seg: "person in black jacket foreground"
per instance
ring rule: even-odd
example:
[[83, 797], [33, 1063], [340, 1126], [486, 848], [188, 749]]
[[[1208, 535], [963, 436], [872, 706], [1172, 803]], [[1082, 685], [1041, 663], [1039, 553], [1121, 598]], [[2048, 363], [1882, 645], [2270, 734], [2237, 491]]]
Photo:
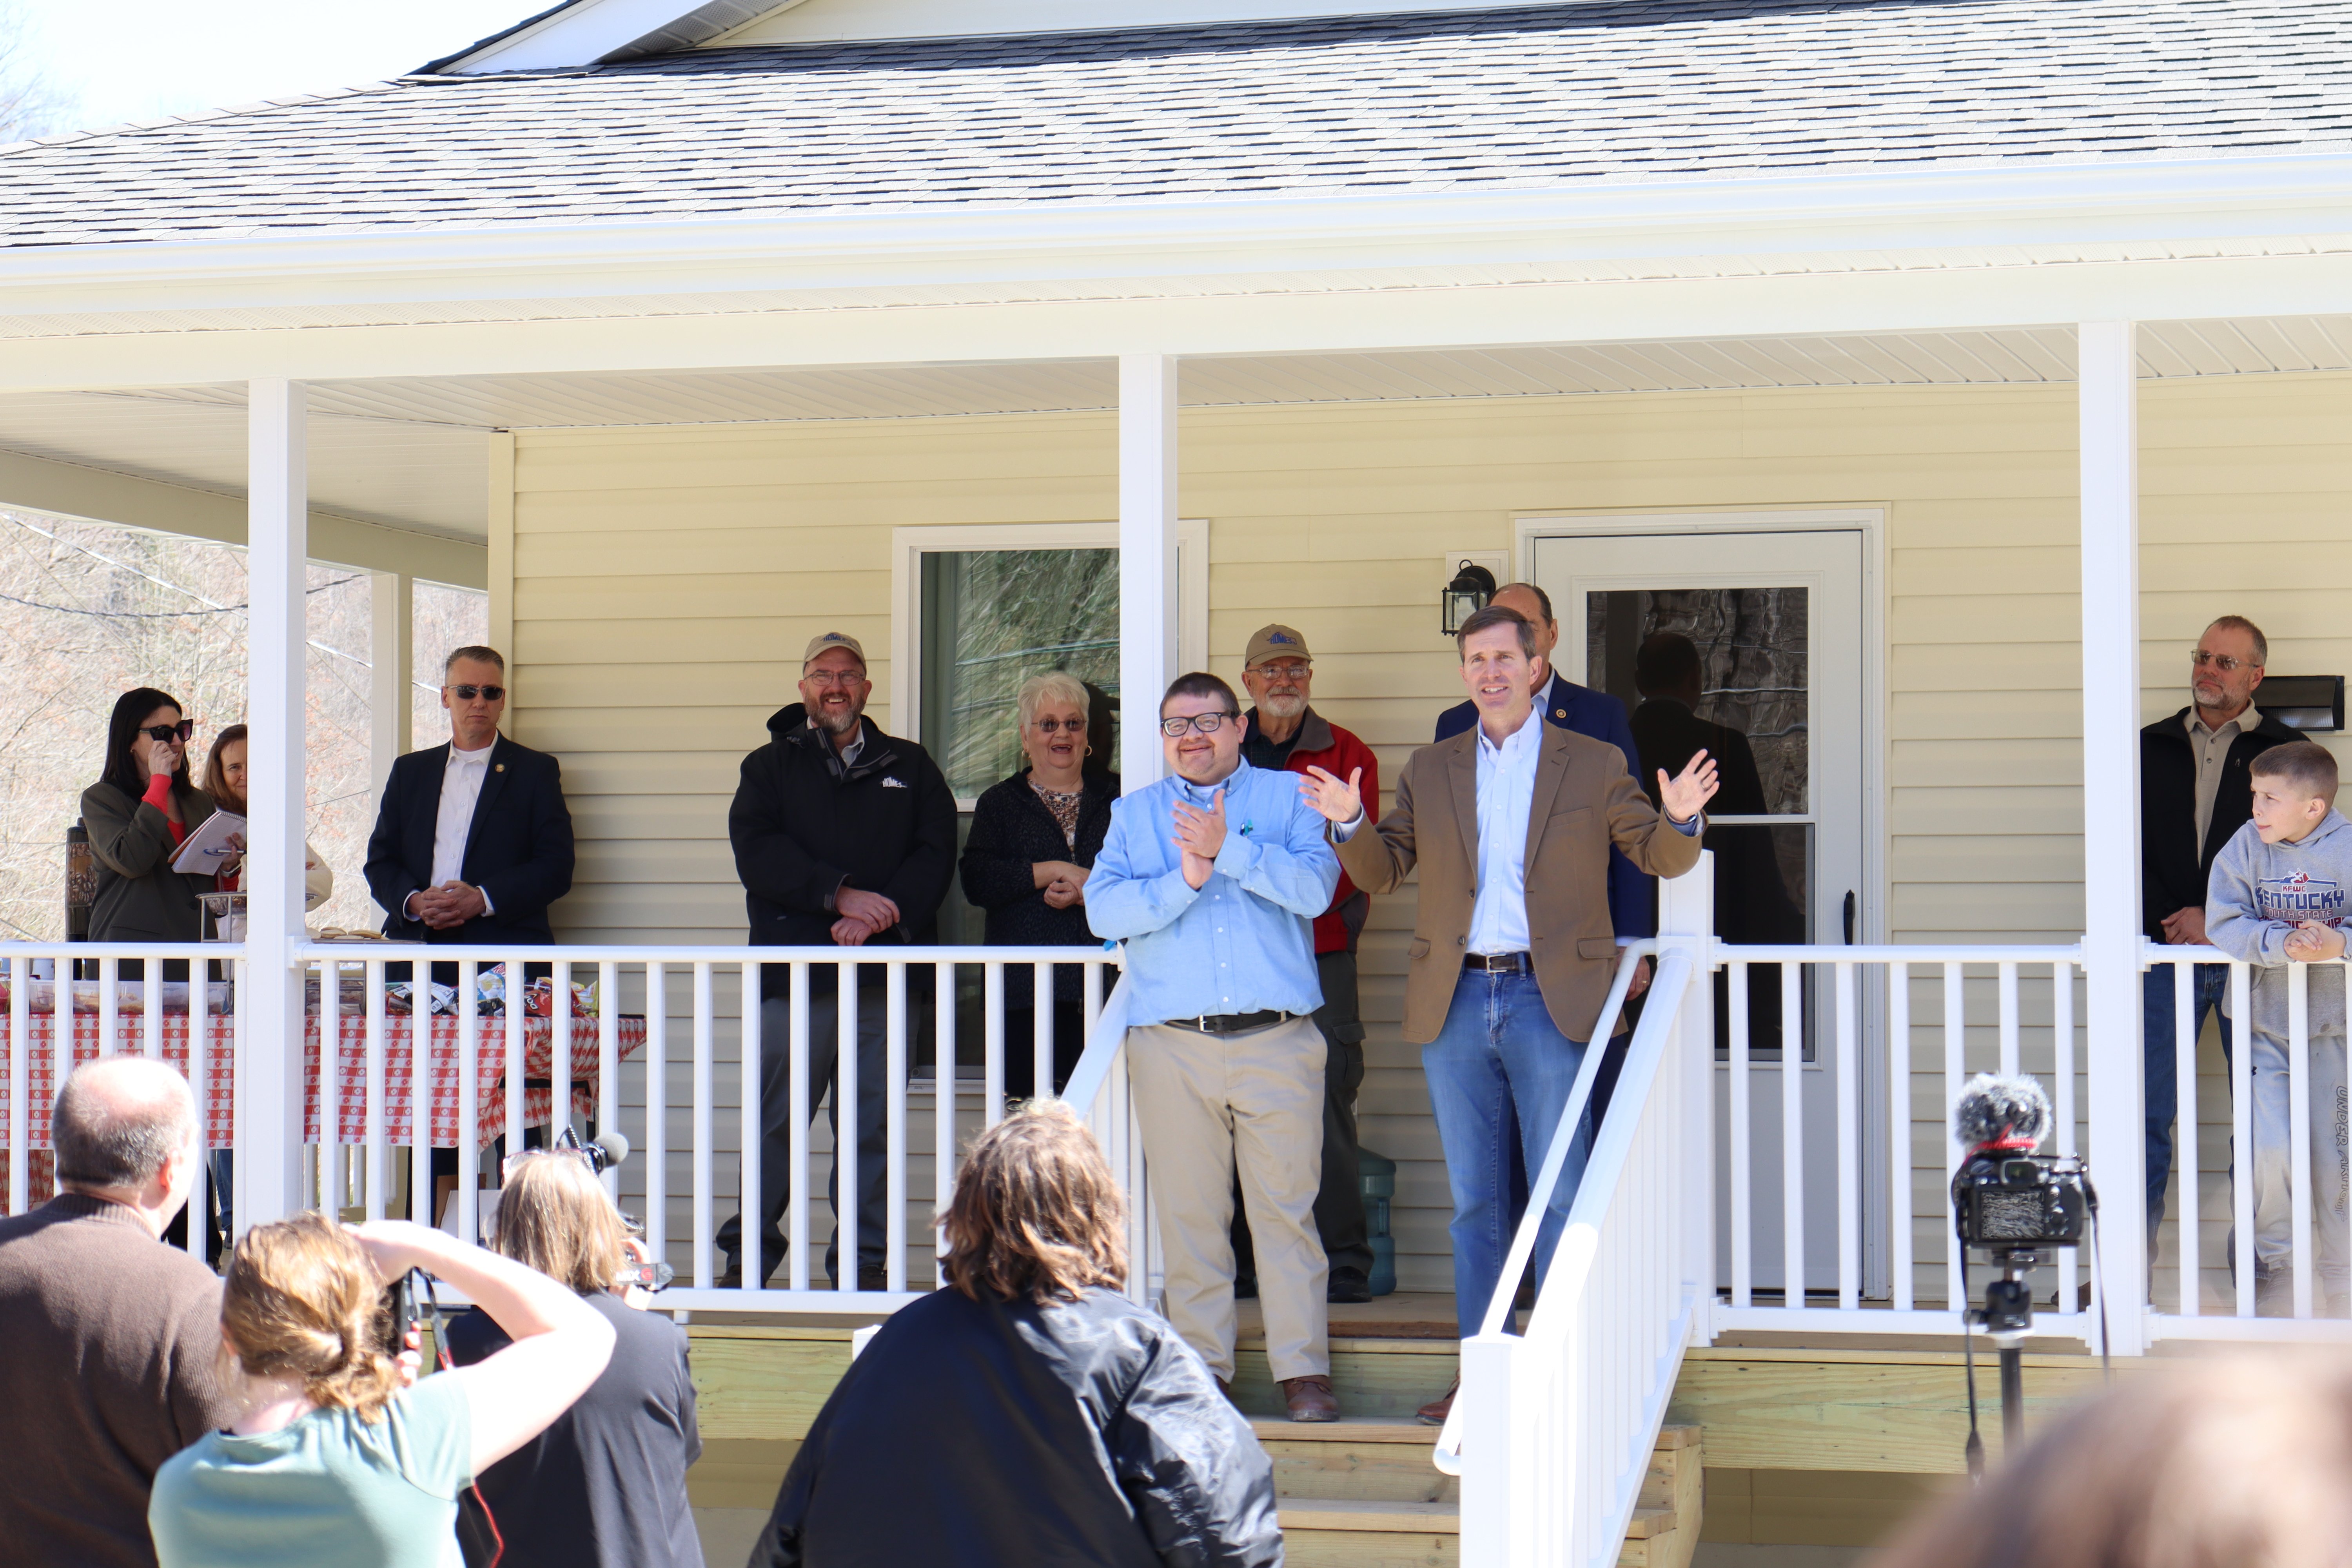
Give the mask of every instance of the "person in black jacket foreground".
[[1205, 1364], [1164, 1320], [1118, 1295], [1127, 1273], [1124, 1202], [1091, 1135], [1069, 1106], [1052, 1100], [1017, 1110], [971, 1143], [942, 1226], [949, 1285], [894, 1314], [835, 1388], [792, 1464], [749, 1568], [1274, 1568], [1284, 1561], [1270, 1461], [1244, 1418], [1218, 1391]]
[[[490, 1237], [491, 1250], [566, 1284], [612, 1324], [616, 1337], [610, 1363], [584, 1394], [539, 1436], [481, 1472], [477, 1483], [505, 1542], [502, 1568], [704, 1568], [687, 1490], [686, 1471], [701, 1455], [687, 1332], [669, 1318], [628, 1307], [614, 1288], [628, 1260], [624, 1221], [579, 1150], [528, 1151], [509, 1162]], [[450, 1324], [451, 1358], [461, 1367], [485, 1361], [511, 1342], [487, 1312], [475, 1310]]]
[[[965, 899], [986, 912], [985, 941], [992, 945], [1065, 945], [1099, 950], [1084, 913], [1085, 884], [1108, 830], [1120, 784], [1116, 773], [1087, 773], [1089, 694], [1075, 677], [1058, 671], [1029, 678], [1018, 693], [1019, 738], [1028, 765], [979, 796], [960, 865]], [[1034, 1092], [1035, 996], [1033, 966], [1024, 964], [1004, 967], [1004, 1085], [1007, 1095], [1024, 1099]], [[1060, 1092], [1084, 1049], [1084, 966], [1055, 966], [1051, 1021], [1054, 1064], [1052, 1092]]]
[[[2218, 852], [2252, 816], [2250, 763], [2261, 752], [2300, 738], [2296, 731], [2252, 707], [2267, 658], [2267, 642], [2259, 627], [2242, 616], [2224, 616], [2207, 627], [2190, 659], [2192, 705], [2146, 727], [2140, 736], [2143, 932], [2153, 942], [2175, 946], [2206, 944], [2205, 912], [2211, 866]], [[2165, 1205], [2177, 1109], [2176, 965], [2158, 963], [2143, 974], [2147, 1211], [2150, 1266]], [[2228, 967], [2219, 963], [2194, 966], [2192, 1030], [2200, 1031], [2221, 1000]], [[2231, 1021], [2225, 1015], [2219, 1025], [2225, 1058], [2232, 1050]]]
[[[800, 702], [781, 709], [769, 721], [770, 742], [745, 757], [728, 822], [734, 859], [745, 893], [751, 945], [904, 946], [935, 942], [937, 913], [955, 868], [956, 806], [945, 777], [920, 745], [882, 733], [862, 716], [871, 689], [860, 644], [844, 633], [827, 632], [812, 640], [804, 652]], [[802, 1132], [790, 1120], [790, 966], [762, 965], [761, 1021], [761, 1140], [760, 1209], [748, 1261], [741, 1213], [723, 1223], [718, 1239], [726, 1260], [719, 1284], [763, 1283], [782, 1256], [778, 1226], [789, 1202], [793, 1143]], [[879, 963], [860, 967], [856, 993], [857, 1096], [856, 1287], [886, 1289], [885, 969]], [[836, 1071], [839, 1003], [836, 969], [826, 963], [809, 970], [809, 1105], [825, 1097]], [[929, 966], [908, 973], [908, 1040], [925, 1034]], [[841, 1282], [837, 1228], [826, 1249], [826, 1271]], [[838, 1141], [838, 1103], [827, 1109]], [[830, 1194], [835, 1214], [842, 1212], [837, 1185]]]

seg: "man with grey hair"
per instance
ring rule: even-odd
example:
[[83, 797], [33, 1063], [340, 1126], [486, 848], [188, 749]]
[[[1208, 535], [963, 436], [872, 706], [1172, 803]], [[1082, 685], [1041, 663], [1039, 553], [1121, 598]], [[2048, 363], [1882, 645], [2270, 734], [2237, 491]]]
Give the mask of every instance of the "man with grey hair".
[[202, 1147], [194, 1097], [181, 1074], [163, 1062], [121, 1055], [82, 1064], [68, 1075], [51, 1121], [59, 1194], [42, 1207], [0, 1223], [0, 1429], [16, 1433], [0, 1446], [0, 1534], [14, 1562], [93, 1568], [156, 1563], [146, 1519], [153, 1474], [166, 1459], [236, 1414], [213, 1373], [221, 1342], [219, 1282], [201, 1262], [159, 1239], [188, 1199]]

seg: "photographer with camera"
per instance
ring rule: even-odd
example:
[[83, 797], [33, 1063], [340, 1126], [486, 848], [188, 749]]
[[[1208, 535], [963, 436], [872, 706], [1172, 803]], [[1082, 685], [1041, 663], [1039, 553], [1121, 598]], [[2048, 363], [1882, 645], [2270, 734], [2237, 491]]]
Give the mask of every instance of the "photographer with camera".
[[[613, 1359], [587, 1391], [540, 1435], [480, 1474], [479, 1489], [507, 1543], [500, 1568], [704, 1568], [687, 1492], [686, 1471], [701, 1455], [686, 1331], [668, 1318], [634, 1309], [620, 1295], [631, 1272], [625, 1220], [596, 1177], [597, 1162], [584, 1150], [559, 1148], [524, 1152], [509, 1162], [490, 1235], [491, 1249], [565, 1286], [610, 1324], [615, 1336]], [[459, 1367], [486, 1363], [511, 1342], [500, 1324], [476, 1311], [452, 1324], [449, 1347]]]
[[[536, 1271], [425, 1226], [386, 1220], [348, 1230], [320, 1213], [253, 1227], [238, 1242], [223, 1286], [221, 1325], [225, 1374], [243, 1411], [227, 1429], [210, 1432], [162, 1467], [153, 1488], [148, 1518], [161, 1568], [447, 1568], [460, 1557], [456, 1537], [460, 1496], [476, 1476], [543, 1431], [597, 1378], [613, 1353], [613, 1326], [571, 1290]], [[406, 1386], [384, 1289], [417, 1268], [448, 1282], [501, 1324], [515, 1342], [483, 1363]]]

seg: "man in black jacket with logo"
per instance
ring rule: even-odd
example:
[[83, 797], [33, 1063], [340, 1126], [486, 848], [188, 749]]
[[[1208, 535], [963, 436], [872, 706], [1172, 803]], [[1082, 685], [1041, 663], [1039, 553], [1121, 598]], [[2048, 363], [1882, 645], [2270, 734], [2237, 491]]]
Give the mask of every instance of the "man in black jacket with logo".
[[[744, 758], [728, 826], [754, 945], [922, 945], [936, 941], [936, 915], [955, 868], [955, 802], [941, 771], [919, 744], [885, 735], [861, 717], [871, 690], [861, 645], [845, 633], [828, 632], [812, 640], [804, 652], [800, 701], [770, 719], [771, 741]], [[793, 1143], [802, 1131], [791, 1123], [789, 968], [763, 965], [761, 1012], [761, 1215], [748, 1275], [740, 1214], [722, 1225], [718, 1240], [727, 1260], [720, 1284], [763, 1283], [782, 1256], [779, 1225], [788, 1206]], [[885, 970], [878, 964], [862, 969], [855, 995], [857, 1048], [857, 1289], [883, 1289], [886, 1266]], [[835, 971], [829, 964], [810, 970], [809, 1104], [817, 1102], [835, 1079], [839, 999]], [[827, 1249], [827, 1270], [838, 1282], [837, 1233]], [[910, 1001], [917, 999], [921, 974], [908, 975]], [[838, 1104], [830, 1112], [839, 1147]]]
[[[2249, 763], [2263, 751], [2300, 738], [2296, 731], [2252, 707], [2267, 658], [2266, 639], [2253, 622], [2227, 615], [2208, 626], [2191, 658], [2192, 705], [2144, 728], [2140, 740], [2143, 930], [2151, 942], [2170, 945], [2204, 945], [2208, 884], [2214, 857], [2252, 815]], [[2159, 963], [2144, 973], [2146, 1171], [2150, 1254], [2164, 1211], [2178, 1100], [2175, 965]], [[2192, 1029], [2199, 1031], [2221, 1001], [2228, 973], [2223, 963], [2194, 965]], [[2184, 1221], [2194, 1213], [2192, 1175], [2185, 1182]], [[2220, 1023], [2225, 1056], [2231, 1047], [2230, 1019]]]

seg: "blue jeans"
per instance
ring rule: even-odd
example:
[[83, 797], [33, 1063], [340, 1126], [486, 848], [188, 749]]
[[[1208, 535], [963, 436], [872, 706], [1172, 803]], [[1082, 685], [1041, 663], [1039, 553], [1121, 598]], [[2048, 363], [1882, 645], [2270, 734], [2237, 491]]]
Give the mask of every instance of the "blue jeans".
[[[2146, 1122], [2147, 1226], [2152, 1242], [2164, 1215], [2179, 1099], [2176, 1039], [2176, 964], [2159, 963], [2144, 973], [2144, 1105]], [[2200, 1034], [2207, 1016], [2217, 1010], [2226, 990], [2229, 970], [2223, 963], [2195, 964], [2191, 989], [2193, 1030]], [[2231, 1055], [2231, 1023], [2225, 1015], [2220, 1021], [2221, 1041], [2226, 1060]], [[2184, 1184], [2194, 1194], [2194, 1172], [2186, 1173]]]
[[[1531, 974], [1465, 971], [1459, 977], [1445, 1022], [1436, 1039], [1423, 1047], [1424, 1069], [1446, 1163], [1454, 1214], [1450, 1226], [1460, 1331], [1465, 1337], [1477, 1332], [1498, 1285], [1516, 1221], [1509, 1189], [1514, 1142], [1522, 1142], [1529, 1177], [1540, 1171], [1586, 1048], [1556, 1028]], [[1535, 1263], [1539, 1281], [1559, 1239], [1590, 1152], [1589, 1118], [1580, 1125], [1538, 1235]]]

